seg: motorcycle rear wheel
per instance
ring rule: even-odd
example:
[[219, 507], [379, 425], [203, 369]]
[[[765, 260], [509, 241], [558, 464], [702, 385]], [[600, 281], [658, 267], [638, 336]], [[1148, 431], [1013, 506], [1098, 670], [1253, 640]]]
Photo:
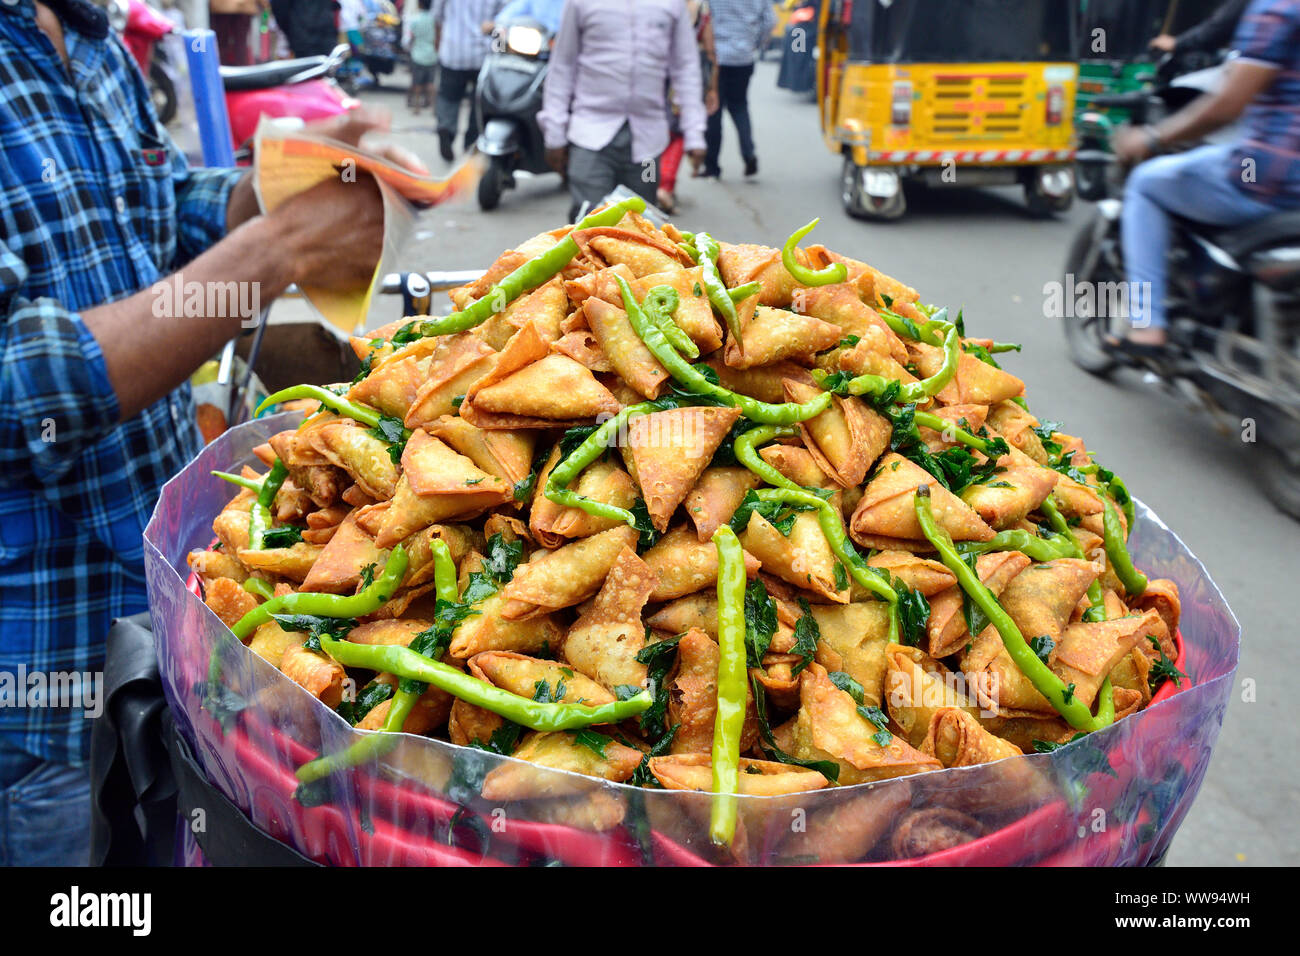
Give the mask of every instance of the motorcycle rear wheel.
[[[1108, 328], [1104, 316], [1077, 314], [1082, 305], [1063, 301], [1063, 320], [1065, 337], [1072, 361], [1081, 369], [1093, 375], [1104, 378], [1109, 377], [1119, 363], [1104, 347], [1103, 338]], [[1063, 276], [1074, 275], [1076, 287], [1085, 282], [1122, 281], [1123, 277], [1109, 274], [1112, 270], [1099, 253], [1090, 268], [1087, 264], [1096, 228], [1096, 213], [1079, 229], [1067, 253]]]

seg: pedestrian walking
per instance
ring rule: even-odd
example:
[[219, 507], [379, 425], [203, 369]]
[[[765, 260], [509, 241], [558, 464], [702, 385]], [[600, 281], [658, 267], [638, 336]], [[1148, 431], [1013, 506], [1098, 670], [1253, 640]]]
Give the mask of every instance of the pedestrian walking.
[[432, 0], [418, 0], [418, 7], [408, 22], [406, 43], [411, 63], [411, 84], [407, 102], [413, 113], [418, 113], [421, 108], [432, 106], [433, 100], [436, 64], [436, 26], [432, 10]]
[[[687, 9], [693, 23], [700, 60], [700, 68], [706, 113], [711, 115], [719, 109], [717, 93], [717, 61], [708, 0], [687, 0]], [[670, 142], [659, 159], [659, 183], [656, 195], [657, 206], [670, 215], [676, 211], [676, 181], [685, 150], [680, 121], [680, 111], [669, 101]]]
[[694, 166], [703, 161], [705, 114], [701, 91], [700, 67], [692, 23], [682, 0], [567, 0], [545, 83], [543, 110], [538, 114], [549, 164], [558, 172], [567, 173], [572, 202], [569, 216], [573, 219], [584, 202], [594, 204], [620, 184], [626, 186], [653, 203], [659, 178], [658, 159], [670, 141], [665, 89], [670, 84], [679, 109], [684, 146]]
[[766, 0], [710, 0], [714, 39], [718, 63], [718, 94], [721, 108], [709, 116], [706, 131], [706, 155], [701, 175], [715, 178], [721, 175], [719, 160], [722, 142], [722, 111], [729, 113], [735, 127], [746, 176], [753, 176], [759, 170], [747, 100], [748, 88], [758, 54], [775, 24], [771, 3]]
[[464, 140], [464, 148], [467, 152], [477, 139], [478, 131], [473, 106], [473, 94], [476, 77], [490, 47], [490, 35], [495, 18], [504, 4], [504, 0], [436, 0], [433, 10], [437, 31], [436, 53], [440, 69], [436, 101], [436, 119], [441, 157], [449, 163], [454, 158], [453, 147], [459, 129], [462, 100], [469, 99], [471, 104]]

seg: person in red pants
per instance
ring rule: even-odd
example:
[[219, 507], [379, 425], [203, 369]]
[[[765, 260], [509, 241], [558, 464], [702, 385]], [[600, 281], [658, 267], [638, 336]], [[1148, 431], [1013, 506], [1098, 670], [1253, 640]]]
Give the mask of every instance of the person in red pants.
[[[718, 110], [717, 84], [718, 68], [710, 12], [707, 0], [688, 0], [687, 7], [695, 29], [701, 64], [701, 75], [706, 113], [711, 115]], [[676, 211], [676, 181], [685, 149], [677, 111], [672, 105], [672, 97], [667, 97], [669, 109], [670, 143], [659, 158], [658, 183], [656, 203], [662, 210], [670, 214]]]

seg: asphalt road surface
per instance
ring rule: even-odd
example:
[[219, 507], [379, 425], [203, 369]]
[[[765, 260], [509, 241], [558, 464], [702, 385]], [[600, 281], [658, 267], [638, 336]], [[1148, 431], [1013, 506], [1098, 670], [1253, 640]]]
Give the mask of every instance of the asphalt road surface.
[[[1237, 433], [1219, 434], [1204, 415], [1132, 377], [1106, 384], [1073, 367], [1067, 355], [1058, 319], [1045, 317], [1044, 283], [1059, 280], [1067, 243], [1089, 211], [1083, 202], [1054, 222], [1028, 218], [1018, 189], [946, 190], [916, 197], [904, 221], [881, 225], [851, 220], [842, 210], [838, 193], [839, 159], [824, 148], [811, 103], [775, 87], [776, 64], [760, 64], [751, 87], [751, 105], [760, 160], [760, 175], [746, 182], [731, 121], [725, 124], [721, 182], [692, 180], [684, 163], [676, 221], [687, 229], [706, 228], [719, 238], [775, 244], [816, 215], [823, 218], [812, 239], [862, 259], [918, 288], [924, 301], [962, 308], [973, 333], [1025, 344], [1023, 354], [1007, 354], [1002, 365], [1025, 380], [1036, 415], [1059, 421], [1076, 434], [1185, 540], [1211, 572], [1244, 627], [1237, 684], [1206, 781], [1167, 858], [1170, 865], [1296, 865], [1299, 861], [1297, 717], [1283, 704], [1300, 669], [1296, 596], [1300, 589], [1300, 525], [1273, 509], [1257, 486], [1258, 452]], [[493, 213], [480, 213], [472, 198], [427, 212], [397, 266], [404, 269], [484, 268], [505, 248], [566, 220], [568, 198], [555, 175], [521, 181]], [[397, 80], [391, 89], [366, 92], [363, 99], [393, 109], [395, 139], [418, 153], [434, 170], [441, 170], [431, 114], [410, 115]], [[398, 318], [398, 304], [392, 299], [375, 304], [371, 326]], [[286, 302], [279, 310], [297, 312], [302, 305]]]

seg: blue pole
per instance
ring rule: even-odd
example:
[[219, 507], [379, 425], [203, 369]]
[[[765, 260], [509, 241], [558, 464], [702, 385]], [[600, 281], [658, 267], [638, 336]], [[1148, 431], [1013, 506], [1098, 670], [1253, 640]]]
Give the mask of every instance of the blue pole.
[[220, 74], [217, 44], [214, 31], [206, 30], [188, 30], [183, 33], [197, 119], [204, 165], [208, 167], [229, 167], [235, 165], [234, 153], [223, 85]]

